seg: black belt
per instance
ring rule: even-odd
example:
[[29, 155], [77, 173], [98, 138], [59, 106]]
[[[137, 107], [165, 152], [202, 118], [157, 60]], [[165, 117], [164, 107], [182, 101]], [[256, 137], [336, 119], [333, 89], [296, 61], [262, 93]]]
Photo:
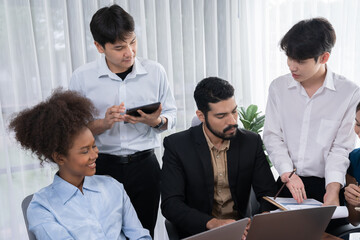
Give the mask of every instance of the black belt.
[[113, 161], [121, 164], [125, 164], [147, 158], [148, 157], [153, 154], [154, 154], [154, 149], [147, 149], [149, 150], [140, 151], [133, 154], [125, 155], [119, 155], [103, 154], [99, 153], [102, 155], [106, 155], [106, 158], [104, 159], [110, 159], [108, 160]]

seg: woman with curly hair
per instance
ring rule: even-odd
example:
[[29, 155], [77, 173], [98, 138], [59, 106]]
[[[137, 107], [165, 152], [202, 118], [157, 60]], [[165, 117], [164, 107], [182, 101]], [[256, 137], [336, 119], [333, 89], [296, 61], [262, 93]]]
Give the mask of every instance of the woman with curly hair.
[[57, 163], [59, 170], [55, 175], [53, 183], [35, 193], [27, 211], [29, 230], [34, 233], [37, 239], [134, 239], [151, 239], [148, 230], [143, 228], [129, 199], [122, 184], [107, 176], [94, 176], [96, 169], [96, 160], [98, 156], [98, 150], [93, 135], [87, 126], [88, 122], [93, 120], [95, 109], [91, 101], [75, 92], [58, 89], [45, 101], [29, 109], [24, 110], [12, 119], [9, 128], [15, 131], [16, 138], [24, 148], [30, 150], [37, 155], [42, 165], [44, 161]]

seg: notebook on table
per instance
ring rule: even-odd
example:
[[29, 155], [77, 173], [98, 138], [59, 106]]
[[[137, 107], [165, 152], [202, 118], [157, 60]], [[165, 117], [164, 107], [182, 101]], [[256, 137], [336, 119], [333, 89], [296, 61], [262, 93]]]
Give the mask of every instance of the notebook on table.
[[249, 218], [244, 218], [233, 223], [216, 228], [200, 233], [184, 239], [182, 240], [220, 240], [218, 239], [225, 240], [240, 240], [244, 232], [246, 227], [249, 220]]
[[[320, 207], [324, 204], [314, 199], [307, 199], [303, 201], [303, 202], [299, 204], [295, 199], [291, 198], [289, 198], [279, 197], [275, 199], [272, 197], [263, 197], [263, 198], [276, 206], [280, 209], [285, 211], [288, 210], [304, 209], [307, 208]], [[337, 206], [334, 213], [331, 219], [344, 218], [348, 217], [348, 210], [346, 206]]]
[[324, 232], [336, 208], [335, 206], [326, 206], [322, 207], [318, 207], [305, 209], [291, 210], [255, 215], [252, 220], [246, 240], [267, 240], [272, 239], [283, 240], [287, 239], [296, 240], [319, 240]]

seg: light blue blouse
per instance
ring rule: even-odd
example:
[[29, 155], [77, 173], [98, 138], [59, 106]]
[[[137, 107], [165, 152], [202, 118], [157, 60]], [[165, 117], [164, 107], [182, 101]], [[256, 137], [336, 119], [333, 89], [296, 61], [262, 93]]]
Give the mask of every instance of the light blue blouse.
[[47, 239], [84, 239], [89, 240], [93, 239], [126, 240], [125, 236], [130, 239], [151, 239], [148, 230], [144, 229], [141, 224], [127, 194], [122, 185], [111, 177], [94, 175], [90, 177], [85, 177], [83, 185], [83, 195], [78, 188], [64, 180], [55, 174], [53, 183], [34, 194], [33, 198], [28, 208], [27, 213], [29, 225], [29, 230], [35, 234], [38, 240]]

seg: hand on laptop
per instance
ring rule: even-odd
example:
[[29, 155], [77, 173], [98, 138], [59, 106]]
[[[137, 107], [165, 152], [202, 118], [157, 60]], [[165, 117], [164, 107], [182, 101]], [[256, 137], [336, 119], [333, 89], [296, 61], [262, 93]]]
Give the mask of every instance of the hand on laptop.
[[235, 222], [235, 220], [233, 219], [221, 219], [213, 218], [207, 222], [206, 227], [206, 228], [210, 230], [211, 229], [219, 227], [225, 225]]
[[293, 198], [299, 203], [301, 203], [304, 201], [303, 200], [307, 199], [305, 188], [303, 183], [301, 179], [298, 175], [294, 174], [293, 174], [290, 179], [289, 176], [291, 173], [292, 172], [286, 172], [281, 175], [281, 181], [284, 182], [291, 193]]

